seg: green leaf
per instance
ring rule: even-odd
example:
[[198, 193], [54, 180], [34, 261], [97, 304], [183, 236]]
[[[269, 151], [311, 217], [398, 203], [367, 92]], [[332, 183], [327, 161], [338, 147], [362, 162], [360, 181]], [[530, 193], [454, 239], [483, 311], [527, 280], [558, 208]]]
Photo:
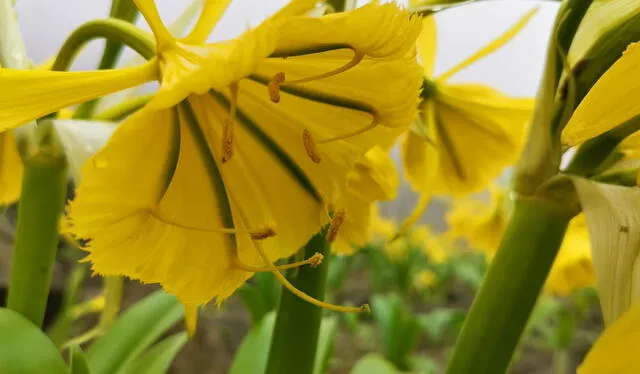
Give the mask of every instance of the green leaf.
[[376, 295], [372, 298], [372, 306], [373, 316], [380, 331], [386, 358], [400, 369], [405, 369], [407, 366], [407, 357], [414, 347], [420, 332], [420, 326], [418, 320], [406, 310], [404, 305], [400, 299], [395, 295], [384, 296]]
[[401, 373], [394, 367], [394, 365], [381, 356], [376, 354], [369, 354], [360, 359], [353, 368], [350, 372], [350, 374], [397, 374]]
[[640, 296], [640, 285], [638, 281], [638, 277], [640, 250], [640, 189], [624, 187], [598, 183], [580, 178], [573, 178], [586, 217], [592, 249], [592, 256], [596, 274], [596, 287], [599, 291], [603, 316], [606, 325], [610, 324], [621, 316]]
[[[265, 315], [265, 317], [254, 326], [245, 337], [235, 356], [228, 374], [260, 374], [265, 372], [275, 321], [276, 313], [272, 311]], [[329, 360], [334, 339], [338, 324], [336, 318], [332, 317], [328, 317], [323, 319], [321, 324], [313, 374], [322, 374], [326, 365]]]
[[71, 347], [69, 353], [70, 351], [70, 374], [90, 374], [90, 370], [88, 362], [86, 357], [84, 353], [81, 348], [76, 345]]
[[125, 367], [123, 367], [117, 374], [162, 374], [167, 373], [171, 363], [181, 349], [188, 340], [188, 336], [186, 332], [182, 332], [173, 335], [156, 344]]
[[127, 310], [121, 317], [117, 319], [107, 333], [92, 345], [87, 354], [92, 374], [112, 374], [124, 367], [131, 361], [135, 359], [147, 348], [179, 320], [184, 316], [183, 306], [171, 295], [159, 290], [148, 296]]
[[257, 324], [267, 313], [276, 309], [280, 295], [280, 287], [272, 273], [255, 273], [252, 284], [246, 283], [237, 291], [251, 315], [253, 324]]
[[48, 338], [41, 330], [20, 314], [12, 310], [0, 308], [0, 372], [10, 374], [41, 374], [45, 372], [49, 374], [67, 374], [69, 370], [54, 344]]
[[447, 335], [456, 335], [466, 316], [466, 311], [450, 308], [438, 308], [427, 314], [419, 315], [418, 320], [420, 326], [432, 342], [437, 343], [442, 342]]
[[417, 374], [439, 374], [441, 371], [439, 366], [437, 362], [431, 358], [420, 356], [413, 356], [409, 358], [409, 366], [412, 372], [415, 372]]

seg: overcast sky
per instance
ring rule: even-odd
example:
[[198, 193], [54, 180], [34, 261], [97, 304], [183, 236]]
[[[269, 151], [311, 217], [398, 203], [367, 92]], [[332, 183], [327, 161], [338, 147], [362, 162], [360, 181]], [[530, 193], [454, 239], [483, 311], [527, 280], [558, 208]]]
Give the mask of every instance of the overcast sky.
[[[540, 75], [549, 33], [557, 5], [551, 2], [536, 2], [528, 0], [494, 0], [451, 9], [438, 14], [438, 53], [436, 72], [442, 72], [473, 52], [508, 28], [522, 15], [538, 5], [541, 9], [528, 27], [506, 47], [489, 58], [483, 60], [455, 76], [456, 81], [477, 81], [489, 83], [508, 94], [517, 95], [534, 95]], [[17, 0], [17, 10], [28, 53], [34, 61], [38, 62], [54, 55], [67, 35], [84, 22], [107, 15], [111, 0]], [[214, 40], [227, 39], [239, 34], [248, 27], [258, 24], [262, 19], [282, 6], [288, 0], [234, 0], [212, 36]], [[157, 0], [159, 10], [166, 22], [172, 22], [190, 1], [184, 0]], [[80, 57], [75, 67], [79, 69], [89, 69], [95, 66], [101, 49], [99, 42], [94, 42]], [[140, 19], [139, 24], [146, 29], [144, 21]]]

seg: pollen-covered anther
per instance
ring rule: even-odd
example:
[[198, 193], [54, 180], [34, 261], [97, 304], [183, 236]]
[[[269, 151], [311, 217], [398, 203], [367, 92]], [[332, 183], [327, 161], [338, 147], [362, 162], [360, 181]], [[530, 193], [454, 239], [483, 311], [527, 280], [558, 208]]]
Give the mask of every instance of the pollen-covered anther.
[[324, 256], [320, 253], [316, 252], [313, 256], [308, 259], [309, 263], [309, 264], [312, 268], [316, 268], [321, 265], [322, 261], [324, 260]]
[[360, 308], [361, 313], [371, 313], [371, 309], [369, 304], [362, 304]]
[[257, 230], [251, 233], [250, 236], [253, 240], [263, 240], [277, 235], [275, 228], [271, 226], [268, 226], [262, 229], [258, 230]]
[[233, 143], [234, 141], [233, 122], [230, 118], [224, 121], [223, 129], [222, 152], [222, 157], [221, 159], [222, 163], [226, 163], [233, 155]]
[[304, 129], [302, 134], [303, 140], [303, 144], [308, 155], [311, 160], [316, 163], [321, 163], [321, 158], [318, 152], [315, 140], [309, 130]]
[[267, 86], [270, 99], [273, 103], [280, 103], [280, 88], [282, 84], [283, 84], [285, 80], [285, 76], [284, 72], [280, 72], [275, 74]]
[[340, 209], [335, 213], [333, 218], [329, 226], [326, 237], [327, 242], [331, 243], [335, 240], [338, 234], [340, 228], [344, 222], [346, 216], [346, 212], [344, 209]]

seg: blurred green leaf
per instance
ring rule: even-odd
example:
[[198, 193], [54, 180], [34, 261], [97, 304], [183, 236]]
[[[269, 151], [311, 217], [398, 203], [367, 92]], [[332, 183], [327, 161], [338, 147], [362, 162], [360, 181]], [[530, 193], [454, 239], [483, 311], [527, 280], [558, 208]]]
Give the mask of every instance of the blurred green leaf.
[[327, 285], [329, 291], [333, 291], [338, 290], [342, 288], [350, 273], [351, 267], [353, 260], [353, 256], [345, 256], [335, 255], [331, 256], [328, 276]]
[[130, 308], [116, 320], [106, 334], [92, 345], [87, 354], [92, 374], [111, 374], [116, 373], [135, 359], [148, 347], [184, 316], [184, 309], [175, 297], [160, 290], [146, 297]]
[[485, 270], [483, 262], [478, 261], [478, 259], [473, 257], [465, 256], [457, 259], [453, 264], [454, 276], [470, 286], [474, 290], [478, 290], [483, 279]]
[[167, 373], [171, 363], [181, 349], [188, 340], [188, 336], [186, 332], [180, 332], [169, 337], [156, 344], [120, 370], [117, 374], [162, 374]]
[[394, 364], [397, 368], [402, 370], [407, 368], [407, 358], [409, 354], [414, 348], [420, 333], [420, 326], [418, 320], [406, 310], [402, 300], [397, 296], [392, 294], [387, 296], [375, 295], [372, 299], [372, 306], [373, 316], [379, 329], [385, 353], [385, 357]]
[[251, 316], [254, 325], [261, 321], [268, 312], [275, 310], [278, 304], [280, 295], [280, 286], [271, 273], [263, 272], [265, 273], [255, 273], [252, 283], [246, 283], [237, 291], [244, 303]]
[[10, 374], [41, 374], [45, 372], [49, 374], [67, 374], [69, 370], [54, 344], [42, 331], [19, 313], [5, 308], [0, 308], [0, 372]]
[[358, 361], [350, 372], [350, 374], [399, 374], [400, 372], [396, 369], [392, 363], [388, 361], [383, 357], [379, 355], [375, 354], [370, 354], [365, 356]]
[[441, 343], [445, 340], [446, 336], [456, 336], [466, 316], [466, 311], [452, 308], [438, 308], [428, 313], [418, 316], [419, 324], [430, 340], [435, 343]]
[[[265, 372], [275, 322], [276, 312], [268, 312], [265, 317], [254, 326], [245, 337], [234, 358], [228, 374], [260, 374]], [[314, 374], [323, 374], [326, 364], [329, 360], [337, 327], [337, 319], [333, 317], [328, 317], [323, 319], [320, 329], [318, 345], [314, 367]]]
[[413, 356], [409, 358], [409, 367], [412, 373], [421, 374], [439, 374], [441, 371], [438, 363], [434, 360], [430, 358], [421, 356]]
[[72, 346], [69, 351], [70, 353], [70, 374], [90, 374], [90, 370], [88, 362], [86, 357], [84, 353], [80, 347], [76, 346]]

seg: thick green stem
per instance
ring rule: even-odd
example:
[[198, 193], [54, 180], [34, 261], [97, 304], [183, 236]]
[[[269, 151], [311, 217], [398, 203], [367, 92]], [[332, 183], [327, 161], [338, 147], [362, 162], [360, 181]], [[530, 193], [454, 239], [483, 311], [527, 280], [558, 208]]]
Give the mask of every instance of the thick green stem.
[[58, 229], [59, 219], [64, 209], [67, 187], [67, 164], [64, 155], [50, 138], [54, 135], [48, 134], [34, 154], [25, 161], [25, 169], [19, 209], [7, 303], [7, 307], [22, 314], [37, 326], [42, 326], [51, 281], [53, 265], [59, 241]]
[[[285, 289], [282, 294], [275, 324], [266, 374], [311, 374], [313, 371], [323, 310], [301, 299]], [[326, 257], [321, 265], [315, 268], [307, 266], [297, 269], [291, 282], [295, 287], [313, 297], [320, 300], [324, 299], [329, 263], [329, 246], [321, 232], [313, 237], [304, 248], [305, 257], [308, 258], [319, 252]]]
[[[134, 23], [138, 15], [138, 10], [133, 1], [134, 0], [113, 0], [110, 13], [110, 17], [122, 20], [130, 23]], [[116, 40], [107, 40], [105, 46], [104, 52], [98, 67], [99, 70], [110, 69], [114, 67], [122, 51], [124, 44]], [[75, 112], [73, 117], [77, 119], [84, 119], [91, 118], [96, 109], [100, 99], [94, 99], [78, 106], [78, 108]]]
[[572, 214], [556, 206], [540, 200], [516, 200], [512, 215], [498, 251], [492, 262], [461, 331], [447, 373], [452, 374], [498, 374], [506, 372], [513, 354], [560, 246]]

